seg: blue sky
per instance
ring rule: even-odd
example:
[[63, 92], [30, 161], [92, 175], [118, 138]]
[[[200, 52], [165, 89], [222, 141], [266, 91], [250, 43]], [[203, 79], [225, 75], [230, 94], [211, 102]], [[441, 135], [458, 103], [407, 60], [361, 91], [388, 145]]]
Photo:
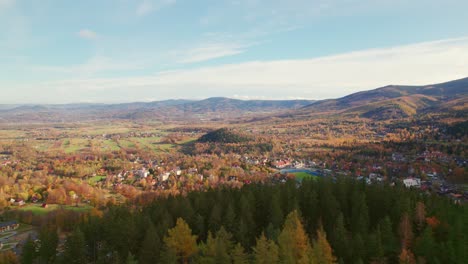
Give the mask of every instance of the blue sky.
[[188, 98], [192, 99], [220, 96], [239, 98], [287, 99], [296, 98], [322, 99], [343, 96], [350, 93], [390, 84], [430, 84], [468, 76], [468, 1], [462, 0], [212, 0], [91, 0], [70, 1], [48, 0], [0, 0], [0, 93], [0, 103], [44, 103], [149, 101], [173, 98]]

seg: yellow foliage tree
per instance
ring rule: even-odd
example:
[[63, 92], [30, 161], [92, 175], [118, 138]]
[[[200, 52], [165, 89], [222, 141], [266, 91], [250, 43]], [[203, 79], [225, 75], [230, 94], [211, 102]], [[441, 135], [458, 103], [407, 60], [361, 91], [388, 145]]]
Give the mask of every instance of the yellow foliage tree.
[[168, 231], [168, 235], [164, 237], [164, 241], [167, 248], [175, 253], [181, 259], [183, 263], [188, 263], [189, 259], [195, 254], [196, 254], [198, 250], [196, 241], [197, 237], [193, 235], [191, 230], [187, 223], [181, 218], [178, 218], [176, 222], [176, 226]]
[[332, 249], [328, 241], [327, 240], [325, 231], [324, 231], [322, 226], [321, 225], [317, 231], [317, 237], [313, 244], [313, 259], [312, 263], [321, 264], [332, 264], [336, 263], [336, 258], [333, 254]]
[[283, 229], [278, 238], [278, 242], [280, 250], [280, 256], [282, 263], [310, 263], [311, 247], [310, 242], [308, 237], [301, 222], [300, 216], [297, 211], [292, 211], [287, 217]]

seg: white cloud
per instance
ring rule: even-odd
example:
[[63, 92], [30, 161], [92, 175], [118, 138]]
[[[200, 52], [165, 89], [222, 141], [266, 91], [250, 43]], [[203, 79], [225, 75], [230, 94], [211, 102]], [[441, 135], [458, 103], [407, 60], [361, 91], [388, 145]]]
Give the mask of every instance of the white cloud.
[[166, 6], [172, 5], [177, 1], [175, 0], [142, 0], [138, 6], [137, 5], [136, 14], [139, 16], [144, 16], [152, 12], [158, 11]]
[[205, 61], [213, 59], [218, 58], [239, 54], [244, 52], [249, 45], [242, 44], [238, 43], [211, 43], [202, 45], [196, 47], [183, 52], [179, 52], [180, 59], [177, 61], [180, 63], [192, 63]]
[[79, 37], [86, 39], [96, 39], [98, 36], [99, 35], [95, 32], [91, 30], [87, 29], [82, 29], [77, 33]]
[[468, 76], [468, 37], [463, 38], [437, 41], [387, 48], [372, 49], [325, 57], [299, 60], [255, 61], [243, 63], [164, 72], [148, 76], [121, 78], [86, 78], [43, 83], [36, 88], [42, 94], [50, 94], [51, 98], [58, 98], [54, 94], [59, 91], [72, 101], [91, 99], [105, 101], [127, 101], [150, 97], [159, 99], [172, 98], [195, 98], [217, 96], [264, 98], [303, 98], [318, 99], [338, 97], [366, 89], [371, 89], [390, 84], [405, 84], [416, 85], [436, 83], [461, 78]]

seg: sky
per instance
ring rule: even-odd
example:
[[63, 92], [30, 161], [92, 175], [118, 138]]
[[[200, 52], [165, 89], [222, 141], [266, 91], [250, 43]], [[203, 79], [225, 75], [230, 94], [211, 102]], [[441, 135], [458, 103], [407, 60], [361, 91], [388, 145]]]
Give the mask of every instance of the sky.
[[60, 0], [0, 0], [0, 104], [15, 104], [112, 103], [174, 99], [200, 99], [220, 96], [243, 99], [315, 99], [336, 98], [355, 92], [393, 84], [423, 85], [468, 77], [468, 1], [463, 0], [97, 0], [64, 1]]

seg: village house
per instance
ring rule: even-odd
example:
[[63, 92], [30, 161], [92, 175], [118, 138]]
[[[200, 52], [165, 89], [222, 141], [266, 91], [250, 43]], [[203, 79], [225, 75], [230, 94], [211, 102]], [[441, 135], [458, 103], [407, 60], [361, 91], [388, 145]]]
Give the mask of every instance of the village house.
[[169, 176], [170, 176], [170, 172], [168, 172], [161, 174], [159, 177], [160, 181], [164, 181], [163, 182], [168, 180]]
[[286, 167], [291, 165], [291, 162], [288, 160], [279, 160], [272, 162], [272, 166], [273, 166], [279, 169], [282, 169]]
[[0, 233], [16, 230], [19, 226], [19, 224], [15, 221], [11, 221], [7, 222], [1, 222], [0, 225]]
[[419, 188], [421, 184], [421, 180], [418, 178], [407, 178], [403, 180], [403, 184], [408, 188], [413, 187]]

